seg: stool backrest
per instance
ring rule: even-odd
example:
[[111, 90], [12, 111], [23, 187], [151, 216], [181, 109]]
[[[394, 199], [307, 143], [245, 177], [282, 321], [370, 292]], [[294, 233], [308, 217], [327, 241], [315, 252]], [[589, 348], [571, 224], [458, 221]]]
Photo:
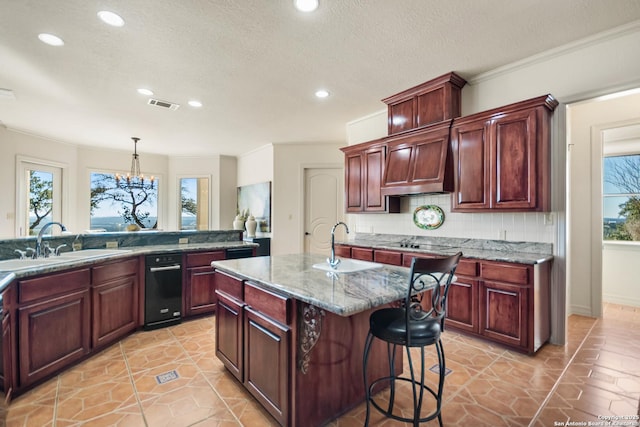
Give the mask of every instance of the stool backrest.
[[[410, 284], [405, 303], [407, 322], [425, 320], [429, 318], [431, 322], [434, 318], [440, 320], [442, 331], [444, 328], [444, 318], [446, 311], [448, 293], [456, 268], [463, 253], [459, 252], [457, 254], [444, 258], [424, 258], [414, 257], [411, 265]], [[430, 307], [426, 309], [422, 303], [424, 294], [428, 294], [428, 289], [431, 289], [431, 296]]]

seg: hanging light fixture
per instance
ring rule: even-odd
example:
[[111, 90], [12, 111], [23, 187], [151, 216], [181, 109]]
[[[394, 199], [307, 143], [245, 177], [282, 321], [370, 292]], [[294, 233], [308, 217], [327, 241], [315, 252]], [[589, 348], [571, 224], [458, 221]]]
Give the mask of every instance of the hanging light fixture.
[[[134, 152], [132, 156], [131, 167], [130, 172], [124, 177], [119, 174], [115, 174], [116, 184], [119, 186], [125, 188], [145, 188], [145, 178], [141, 171], [139, 157], [137, 153], [137, 144], [140, 138], [136, 137], [132, 137], [134, 144]], [[153, 189], [154, 183], [154, 176], [151, 176], [148, 183], [146, 186]]]

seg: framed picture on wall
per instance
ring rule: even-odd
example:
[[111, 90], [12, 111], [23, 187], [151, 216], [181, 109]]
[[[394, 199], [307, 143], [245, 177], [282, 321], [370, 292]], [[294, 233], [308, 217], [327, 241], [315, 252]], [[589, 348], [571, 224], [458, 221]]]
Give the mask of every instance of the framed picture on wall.
[[249, 215], [253, 215], [258, 225], [257, 230], [261, 232], [271, 232], [271, 181], [260, 183], [237, 187], [237, 211], [240, 213], [247, 211]]

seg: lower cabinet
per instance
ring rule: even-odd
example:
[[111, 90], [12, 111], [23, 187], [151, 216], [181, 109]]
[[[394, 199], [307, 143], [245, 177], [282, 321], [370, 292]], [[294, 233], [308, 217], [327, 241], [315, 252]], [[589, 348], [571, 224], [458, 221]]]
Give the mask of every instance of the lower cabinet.
[[281, 425], [286, 426], [290, 424], [291, 380], [290, 376], [291, 368], [292, 316], [293, 306], [291, 299], [263, 289], [258, 286], [222, 272], [217, 271], [214, 273], [218, 303], [216, 314], [216, 354], [225, 366]]
[[138, 324], [138, 290], [139, 286], [138, 272], [139, 266], [138, 257], [128, 260], [100, 265], [92, 268], [92, 307], [93, 311], [92, 334], [92, 347], [99, 348], [111, 344], [137, 328]]
[[289, 393], [289, 360], [290, 328], [275, 321], [255, 310], [249, 306], [245, 306], [244, 337], [245, 360], [244, 367], [244, 384], [247, 389], [281, 425], [287, 425]]
[[525, 286], [487, 281], [482, 281], [480, 285], [481, 300], [480, 305], [480, 334], [495, 341], [526, 349], [528, 340], [529, 308], [528, 304], [530, 288]]
[[223, 363], [228, 370], [241, 382], [244, 380], [243, 376], [244, 372], [243, 367], [244, 360], [243, 353], [243, 334], [244, 302], [238, 300], [222, 292], [216, 290], [217, 298], [218, 302], [216, 316], [216, 355]]
[[211, 266], [211, 261], [223, 260], [226, 256], [224, 250], [186, 254], [186, 277], [183, 295], [186, 316], [191, 316], [203, 314], [207, 314], [215, 312], [217, 300], [215, 290], [215, 285], [213, 277], [214, 272]]
[[[550, 262], [533, 265], [462, 258], [456, 271], [456, 279], [451, 285], [447, 301], [446, 327], [466, 332], [529, 353], [536, 352], [550, 337], [550, 310], [549, 306]], [[409, 268], [414, 257], [430, 258], [437, 255], [427, 253], [372, 249], [341, 244], [341, 250], [346, 253], [350, 248], [353, 257], [357, 254], [363, 259], [367, 258], [368, 251], [373, 251], [377, 262], [398, 265], [398, 256], [402, 257], [402, 265]], [[432, 295], [428, 292], [422, 297], [426, 308], [430, 308], [430, 301], [425, 301]]]
[[[83, 288], [54, 297], [50, 298], [43, 302], [37, 302], [25, 305], [18, 309], [19, 333], [18, 341], [19, 353], [19, 380], [20, 386], [27, 386], [59, 370], [89, 353], [90, 349], [90, 325], [91, 313], [90, 309], [89, 270], [82, 270], [87, 273], [87, 280]], [[56, 286], [58, 278], [54, 275], [47, 278], [50, 286]]]

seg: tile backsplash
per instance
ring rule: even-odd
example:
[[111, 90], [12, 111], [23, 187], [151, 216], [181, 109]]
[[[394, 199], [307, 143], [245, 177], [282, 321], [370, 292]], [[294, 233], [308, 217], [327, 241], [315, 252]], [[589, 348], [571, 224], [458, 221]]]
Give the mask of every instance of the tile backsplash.
[[[425, 236], [481, 239], [554, 243], [556, 229], [555, 215], [535, 212], [521, 213], [451, 213], [450, 208], [450, 194], [425, 194], [420, 195], [401, 197], [401, 213], [395, 214], [354, 214], [348, 215], [349, 224], [356, 232], [365, 233], [379, 233]], [[413, 221], [413, 211], [421, 205], [437, 205], [443, 210], [445, 217], [443, 225], [436, 230], [425, 230], [416, 226]], [[546, 225], [545, 216], [550, 216], [552, 220]]]

